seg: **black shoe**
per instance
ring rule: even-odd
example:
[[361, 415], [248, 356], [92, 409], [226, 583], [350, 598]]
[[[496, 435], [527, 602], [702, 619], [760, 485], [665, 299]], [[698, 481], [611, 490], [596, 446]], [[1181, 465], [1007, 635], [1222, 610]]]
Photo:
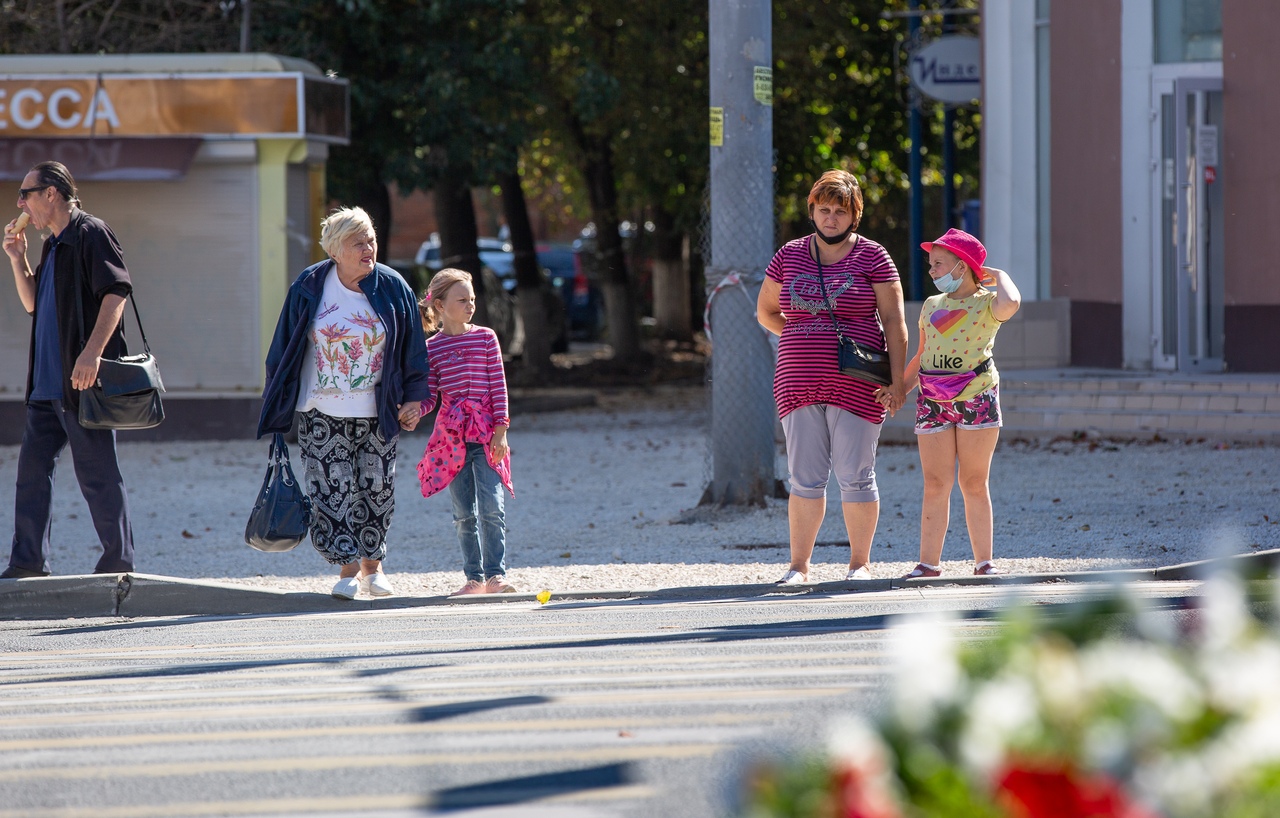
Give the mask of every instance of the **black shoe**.
[[11, 565], [0, 574], [0, 579], [11, 579], [32, 578], [50, 576], [49, 572], [35, 571]]

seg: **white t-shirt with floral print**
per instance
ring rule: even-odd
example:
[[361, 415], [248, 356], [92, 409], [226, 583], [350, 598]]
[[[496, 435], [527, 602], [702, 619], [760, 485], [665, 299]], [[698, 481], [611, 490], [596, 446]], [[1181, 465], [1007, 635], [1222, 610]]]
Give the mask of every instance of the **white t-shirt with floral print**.
[[319, 308], [309, 331], [308, 357], [303, 366], [297, 411], [317, 410], [333, 417], [378, 417], [375, 387], [381, 380], [386, 339], [385, 329], [363, 292], [350, 290], [341, 284], [335, 268], [326, 277]]

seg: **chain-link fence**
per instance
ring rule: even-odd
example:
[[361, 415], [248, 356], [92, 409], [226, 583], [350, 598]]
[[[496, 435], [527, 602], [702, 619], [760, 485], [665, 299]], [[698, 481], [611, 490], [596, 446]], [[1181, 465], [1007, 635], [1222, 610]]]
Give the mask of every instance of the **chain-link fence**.
[[700, 245], [706, 264], [706, 307], [704, 322], [712, 351], [707, 371], [710, 425], [704, 475], [707, 487], [702, 504], [760, 504], [775, 492], [776, 408], [771, 394], [776, 354], [776, 339], [757, 322], [756, 304], [765, 269], [776, 248], [772, 151], [760, 160], [770, 164], [765, 168], [736, 168], [726, 190], [707, 191]]

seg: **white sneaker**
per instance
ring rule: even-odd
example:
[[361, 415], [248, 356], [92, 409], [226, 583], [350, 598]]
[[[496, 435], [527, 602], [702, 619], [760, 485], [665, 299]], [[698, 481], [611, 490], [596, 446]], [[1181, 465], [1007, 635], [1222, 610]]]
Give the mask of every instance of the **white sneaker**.
[[800, 572], [790, 569], [774, 584], [781, 586], [798, 584], [807, 582], [807, 576]]
[[381, 572], [376, 573], [360, 578], [360, 590], [373, 596], [388, 596], [395, 593], [385, 574]]
[[360, 587], [359, 580], [355, 577], [346, 577], [340, 578], [331, 591], [331, 595], [336, 598], [350, 600], [354, 600]]
[[867, 565], [863, 565], [856, 569], [850, 571], [846, 574], [845, 581], [865, 581], [874, 579]]

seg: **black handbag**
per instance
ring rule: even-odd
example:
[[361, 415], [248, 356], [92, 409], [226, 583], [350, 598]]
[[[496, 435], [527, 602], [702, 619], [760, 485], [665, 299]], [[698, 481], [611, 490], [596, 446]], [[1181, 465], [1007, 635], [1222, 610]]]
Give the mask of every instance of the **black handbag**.
[[[96, 384], [80, 392], [78, 417], [81, 426], [90, 429], [121, 430], [136, 430], [152, 428], [159, 425], [166, 417], [160, 395], [164, 388], [156, 360], [151, 353], [134, 299], [131, 294], [130, 299], [138, 325], [144, 349], [142, 354], [121, 356], [117, 359], [100, 359]], [[83, 326], [83, 307], [81, 290], [76, 287], [77, 312]]]
[[273, 436], [270, 449], [268, 466], [260, 492], [249, 517], [245, 532], [245, 541], [251, 547], [262, 552], [281, 552], [291, 550], [305, 539], [313, 519], [312, 503], [299, 484], [292, 469], [289, 455], [282, 433]]
[[818, 278], [823, 301], [826, 306], [836, 331], [837, 343], [838, 368], [842, 374], [878, 385], [887, 386], [892, 384], [891, 366], [887, 352], [861, 344], [853, 339], [844, 336], [835, 317], [831, 302], [827, 298], [820, 254], [815, 242], [813, 247], [815, 260], [818, 266]]

